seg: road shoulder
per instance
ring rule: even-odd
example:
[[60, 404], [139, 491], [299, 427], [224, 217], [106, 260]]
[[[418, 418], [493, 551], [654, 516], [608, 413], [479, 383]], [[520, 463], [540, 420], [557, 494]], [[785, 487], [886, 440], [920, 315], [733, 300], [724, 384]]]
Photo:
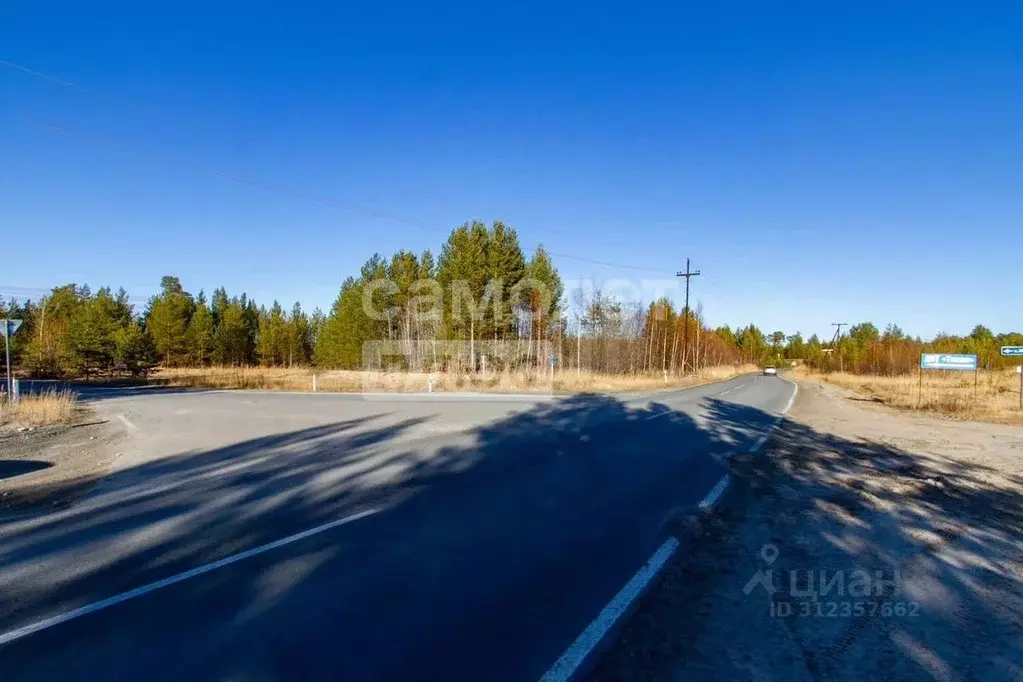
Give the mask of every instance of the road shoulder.
[[[803, 382], [796, 406], [759, 455], [744, 455], [731, 462], [735, 486], [719, 511], [679, 533], [687, 540], [591, 677], [598, 680], [773, 679], [1023, 678], [1023, 558], [1018, 551], [1023, 533], [1023, 430], [1011, 427], [914, 417], [863, 404], [841, 390]], [[756, 578], [770, 575], [773, 595]], [[863, 595], [863, 573], [867, 571], [869, 594]]]
[[0, 433], [0, 449], [3, 453], [0, 463], [0, 518], [16, 515], [49, 511], [66, 506], [90, 490], [107, 474], [123, 448], [128, 433], [124, 425], [87, 411], [75, 424], [50, 426], [20, 430], [6, 430]]

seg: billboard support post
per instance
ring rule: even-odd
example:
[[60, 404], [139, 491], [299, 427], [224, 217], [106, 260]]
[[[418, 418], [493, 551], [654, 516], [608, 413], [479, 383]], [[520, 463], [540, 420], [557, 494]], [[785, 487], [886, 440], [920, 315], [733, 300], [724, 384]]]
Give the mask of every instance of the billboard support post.
[[975, 371], [975, 396], [977, 391], [978, 376], [979, 368], [977, 355], [973, 354], [931, 353], [923, 353], [920, 357], [920, 366], [918, 401], [917, 405], [919, 410], [922, 402], [922, 385], [923, 369], [930, 369], [964, 371]]
[[[1018, 357], [1023, 356], [1023, 346], [1001, 346], [1001, 356]], [[1017, 368], [1020, 372], [1020, 384], [1019, 409], [1023, 411], [1023, 365], [1021, 368]]]
[[923, 371], [922, 364], [918, 371], [919, 371], [918, 393], [917, 410], [919, 410], [921, 406], [922, 398], [922, 383]]

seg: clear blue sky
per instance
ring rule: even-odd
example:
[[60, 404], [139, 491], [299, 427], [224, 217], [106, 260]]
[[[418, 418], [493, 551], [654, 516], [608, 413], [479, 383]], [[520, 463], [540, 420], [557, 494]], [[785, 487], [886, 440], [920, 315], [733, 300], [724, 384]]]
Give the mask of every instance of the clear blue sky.
[[[517, 228], [527, 249], [541, 240], [552, 252], [673, 272], [689, 257], [705, 274], [692, 282], [709, 322], [830, 335], [830, 321], [897, 321], [908, 333], [966, 332], [978, 321], [998, 330], [1023, 329], [1019, 274], [1023, 269], [1023, 13], [1016, 3], [845, 3], [689, 3], [654, 6], [532, 3], [272, 3], [260, 2], [88, 3], [5, 3], [0, 10], [0, 58], [99, 91], [99, 96], [0, 66], [0, 232], [4, 241], [0, 293], [43, 288], [70, 281], [124, 286], [141, 301], [156, 290], [161, 274], [176, 274], [191, 292], [223, 285], [234, 293], [328, 308], [341, 281], [374, 251], [438, 248], [448, 229], [470, 218], [500, 219]], [[330, 197], [371, 213], [354, 212], [233, 182], [218, 170]], [[656, 278], [666, 276], [558, 258], [564, 278]], [[75, 134], [55, 132], [29, 118], [71, 126]], [[379, 214], [401, 215], [421, 228]], [[83, 133], [113, 137], [109, 145]]]

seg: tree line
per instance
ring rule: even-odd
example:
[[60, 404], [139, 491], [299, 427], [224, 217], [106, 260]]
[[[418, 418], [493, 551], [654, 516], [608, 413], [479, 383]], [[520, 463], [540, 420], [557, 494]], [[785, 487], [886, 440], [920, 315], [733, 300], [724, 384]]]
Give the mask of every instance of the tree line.
[[977, 355], [979, 367], [1000, 371], [1020, 363], [1017, 359], [1001, 356], [1000, 347], [1010, 345], [1023, 345], [1023, 334], [1014, 332], [996, 334], [983, 325], [976, 325], [968, 335], [962, 336], [940, 333], [926, 342], [919, 337], [910, 337], [895, 324], [888, 324], [882, 332], [871, 321], [854, 325], [834, 344], [824, 344], [814, 335], [804, 345], [798, 337], [793, 348], [786, 347], [787, 353], [798, 353], [815, 369], [826, 371], [842, 370], [860, 374], [901, 375], [915, 372], [919, 366], [921, 353], [960, 353]]
[[536, 373], [573, 370], [617, 374], [648, 372], [678, 374], [715, 365], [802, 361], [817, 369], [898, 374], [914, 370], [921, 352], [976, 352], [984, 365], [1005, 366], [997, 346], [1023, 343], [1021, 334], [995, 335], [980, 325], [967, 338], [942, 335], [928, 342], [907, 337], [895, 324], [881, 332], [870, 322], [855, 325], [833, 347], [815, 335], [806, 340], [800, 334], [764, 333], [755, 325], [709, 328], [700, 305], [686, 312], [665, 297], [647, 304], [623, 299], [599, 287], [574, 291], [572, 302], [548, 252], [540, 245], [527, 258], [514, 230], [501, 222], [471, 221], [452, 230], [438, 253], [401, 250], [388, 258], [374, 253], [356, 274], [345, 279], [329, 312], [306, 312], [298, 302], [287, 310], [276, 300], [266, 307], [245, 294], [231, 296], [223, 287], [192, 295], [175, 276], [163, 276], [159, 292], [136, 312], [125, 291], [74, 284], [59, 286], [37, 301], [0, 301], [0, 316], [24, 319], [24, 326], [12, 339], [15, 366], [35, 377], [85, 377], [123, 373], [142, 376], [154, 367], [246, 366], [398, 369], [417, 371], [497, 371], [511, 367]]
[[889, 323], [882, 332], [872, 321], [853, 325], [837, 339], [822, 340], [815, 334], [806, 339], [798, 332], [788, 335], [779, 330], [766, 335], [752, 325], [733, 331], [726, 326], [717, 330], [718, 335], [739, 349], [745, 359], [760, 358], [759, 362], [781, 364], [797, 360], [818, 371], [845, 371], [860, 374], [871, 374], [892, 376], [908, 374], [917, 371], [922, 353], [953, 353], [976, 354], [980, 368], [1000, 370], [1019, 364], [1018, 360], [1001, 356], [1001, 346], [1023, 345], [1023, 334], [1014, 332], [995, 334], [984, 325], [976, 325], [969, 335], [962, 336], [940, 333], [930, 340], [908, 336], [897, 324]]
[[38, 301], [0, 303], [0, 315], [24, 320], [22, 327], [12, 339], [13, 362], [34, 377], [94, 376], [118, 370], [141, 376], [158, 364], [169, 367], [216, 365], [308, 365], [316, 326], [322, 323], [322, 314], [307, 315], [297, 303], [287, 314], [276, 301], [269, 309], [258, 305], [244, 294], [230, 298], [223, 288], [216, 289], [208, 301], [203, 291], [194, 297], [183, 289], [178, 277], [163, 276], [160, 294], [151, 298], [142, 314], [137, 315], [123, 287], [115, 293], [106, 286], [93, 293], [87, 285], [69, 284], [57, 287]]

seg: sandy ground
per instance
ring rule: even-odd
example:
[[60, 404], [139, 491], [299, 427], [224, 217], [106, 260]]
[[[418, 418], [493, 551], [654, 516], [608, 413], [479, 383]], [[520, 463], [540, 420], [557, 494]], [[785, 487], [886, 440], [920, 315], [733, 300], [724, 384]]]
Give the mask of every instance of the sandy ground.
[[80, 420], [75, 425], [61, 425], [27, 429], [8, 428], [0, 429], [0, 518], [29, 511], [47, 510], [67, 504], [86, 491], [107, 474], [112, 463], [119, 455], [127, 434], [122, 424], [83, 410]]
[[718, 512], [690, 525], [680, 552], [624, 629], [619, 641], [605, 654], [592, 678], [602, 680], [865, 680], [870, 679], [1023, 680], [1023, 428], [899, 414], [842, 388], [804, 382], [793, 411], [758, 456], [737, 456], [732, 463], [736, 483]]

